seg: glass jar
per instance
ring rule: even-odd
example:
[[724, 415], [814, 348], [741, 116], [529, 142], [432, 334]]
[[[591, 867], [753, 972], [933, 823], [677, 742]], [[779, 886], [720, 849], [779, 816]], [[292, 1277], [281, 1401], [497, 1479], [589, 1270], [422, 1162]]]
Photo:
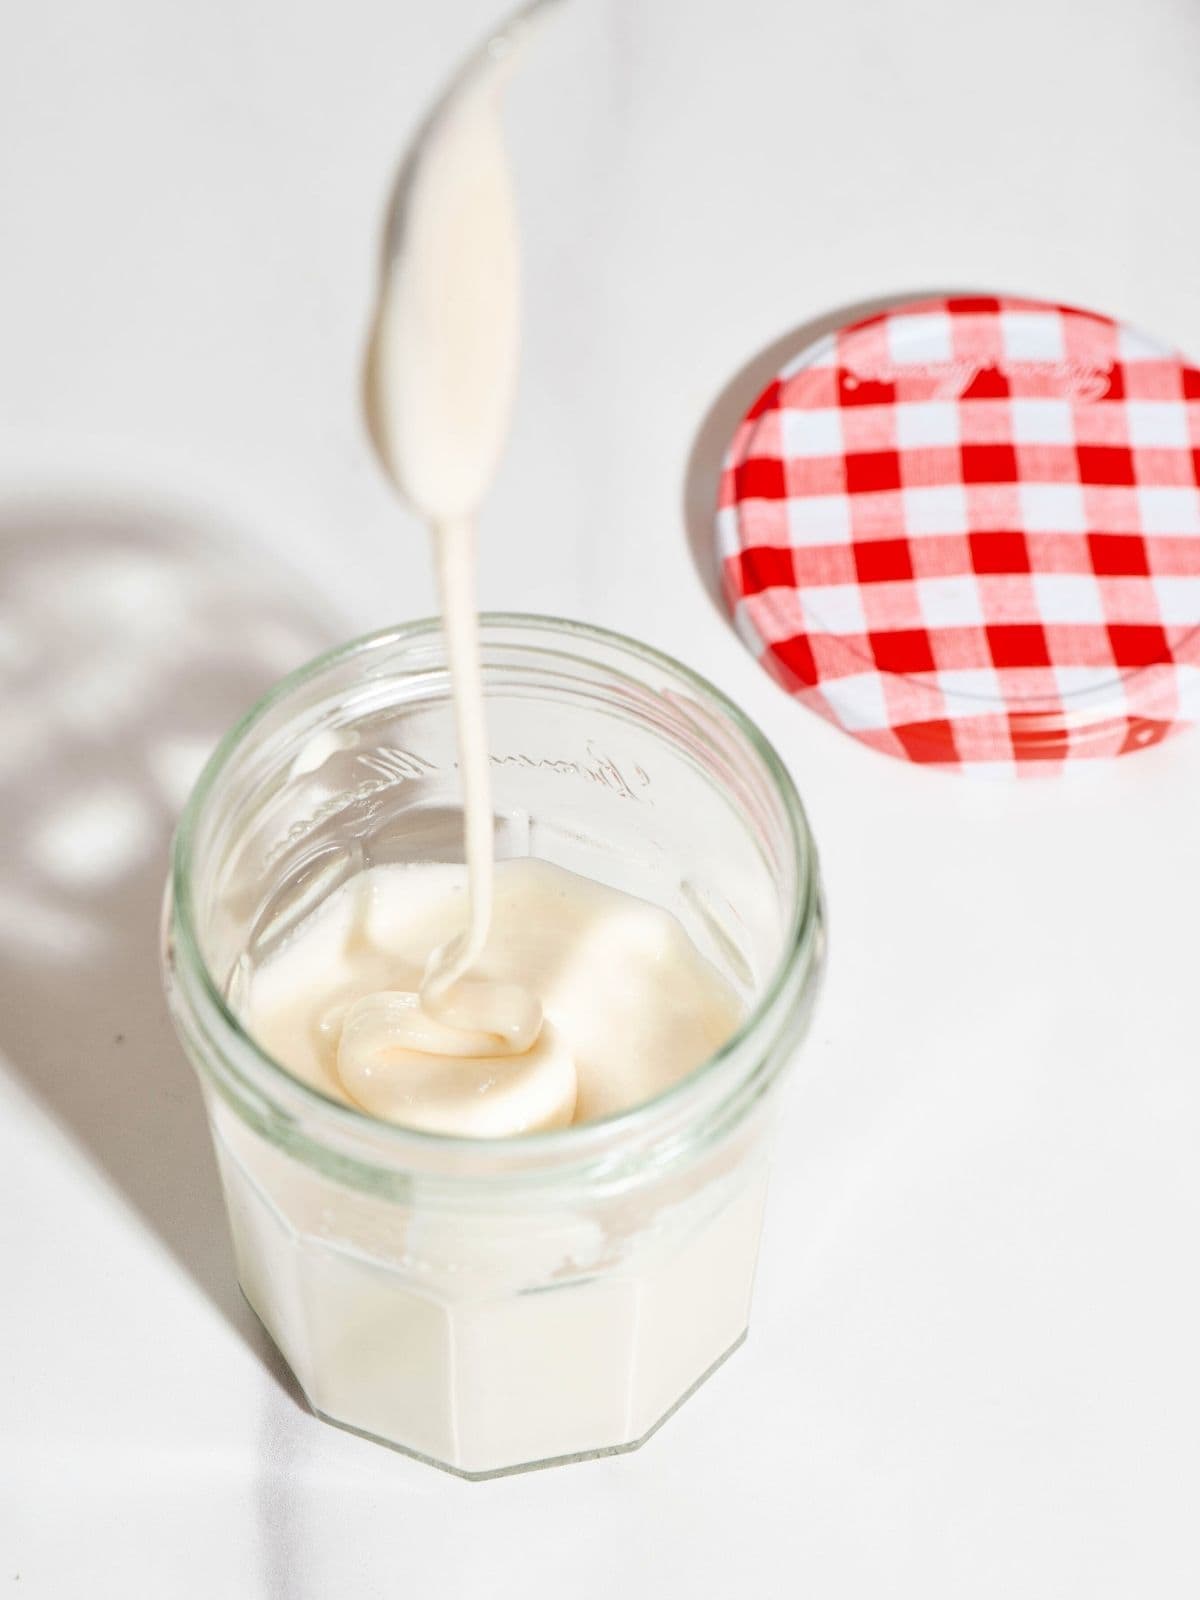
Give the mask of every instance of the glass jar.
[[637, 1446], [745, 1336], [778, 1083], [802, 1036], [821, 969], [823, 940], [817, 860], [798, 795], [779, 758], [743, 714], [700, 677], [645, 646], [596, 628], [534, 616], [485, 617], [483, 651], [498, 856], [537, 856], [668, 908], [744, 999], [744, 1023], [720, 1051], [656, 1099], [594, 1123], [508, 1139], [474, 1140], [417, 1132], [379, 1121], [304, 1084], [263, 1052], [238, 1022], [250, 973], [326, 895], [364, 868], [387, 862], [461, 859], [461, 816], [445, 650], [435, 621], [395, 628], [331, 652], [282, 682], [224, 739], [204, 770], [178, 828], [164, 917], [166, 982], [177, 1027], [203, 1088], [225, 1193], [241, 1286], [318, 1414], [468, 1476]]

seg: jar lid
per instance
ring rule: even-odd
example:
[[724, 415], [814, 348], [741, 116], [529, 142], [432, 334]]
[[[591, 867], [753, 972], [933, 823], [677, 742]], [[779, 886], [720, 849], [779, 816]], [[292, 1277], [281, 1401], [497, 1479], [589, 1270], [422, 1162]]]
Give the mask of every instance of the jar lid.
[[722, 474], [716, 527], [724, 585], [739, 633], [770, 673], [795, 697], [875, 749], [922, 763], [1005, 773], [1056, 770], [1073, 758], [1109, 757], [1158, 742], [1200, 712], [1200, 371], [1147, 337], [1093, 312], [1019, 298], [957, 297], [908, 303], [842, 328], [799, 353], [759, 396], [736, 431]]

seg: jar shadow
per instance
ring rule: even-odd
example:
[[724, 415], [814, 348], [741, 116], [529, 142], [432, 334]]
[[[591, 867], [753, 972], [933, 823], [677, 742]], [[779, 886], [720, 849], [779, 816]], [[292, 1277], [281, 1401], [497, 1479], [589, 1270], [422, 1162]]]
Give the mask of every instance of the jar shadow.
[[691, 557], [702, 586], [722, 619], [729, 621], [716, 547], [714, 523], [722, 466], [733, 435], [752, 403], [790, 358], [838, 328], [910, 301], [986, 292], [974, 289], [940, 287], [907, 290], [842, 304], [796, 326], [756, 353], [739, 369], [717, 395], [703, 417], [688, 458], [683, 485], [683, 519]]
[[268, 1368], [277, 1383], [295, 1393], [293, 1382], [237, 1289], [204, 1108], [168, 1018], [159, 970], [158, 929], [170, 834], [191, 782], [215, 741], [271, 682], [330, 642], [339, 630], [272, 564], [256, 571], [254, 553], [176, 511], [102, 495], [82, 500], [22, 499], [0, 502], [0, 837], [0, 964], [8, 978], [0, 1011], [0, 1063], [55, 1121]]

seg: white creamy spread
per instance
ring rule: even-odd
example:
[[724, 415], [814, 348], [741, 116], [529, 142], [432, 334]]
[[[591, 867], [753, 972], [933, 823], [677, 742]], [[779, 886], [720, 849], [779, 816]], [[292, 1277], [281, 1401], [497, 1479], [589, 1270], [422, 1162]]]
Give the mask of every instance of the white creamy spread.
[[[461, 924], [467, 885], [461, 865], [378, 866], [346, 882], [256, 972], [250, 990], [247, 1021], [262, 1045], [315, 1087], [387, 1119], [424, 1129], [482, 1136], [530, 1131], [613, 1114], [661, 1092], [717, 1049], [737, 1026], [740, 1007], [735, 991], [697, 949], [675, 916], [657, 906], [535, 858], [498, 861], [490, 929], [473, 974], [495, 1003], [491, 1034], [475, 1029], [475, 1017], [425, 1016], [415, 995], [429, 951], [445, 943]], [[523, 1014], [522, 995], [536, 995], [545, 1018], [534, 1036]]]
[[493, 826], [475, 588], [475, 519], [503, 446], [518, 357], [518, 228], [499, 118], [500, 89], [529, 30], [528, 15], [470, 65], [430, 121], [407, 168], [387, 254], [370, 350], [368, 396], [371, 427], [382, 459], [399, 492], [430, 524], [452, 687], [463, 798], [466, 869], [436, 866], [370, 872], [335, 895], [253, 979], [248, 1019], [259, 1040], [291, 1069], [381, 1118], [423, 1129], [466, 1136], [504, 1136], [589, 1120], [646, 1100], [697, 1065], [729, 1036], [739, 1019], [736, 997], [669, 913], [536, 860], [493, 863]]

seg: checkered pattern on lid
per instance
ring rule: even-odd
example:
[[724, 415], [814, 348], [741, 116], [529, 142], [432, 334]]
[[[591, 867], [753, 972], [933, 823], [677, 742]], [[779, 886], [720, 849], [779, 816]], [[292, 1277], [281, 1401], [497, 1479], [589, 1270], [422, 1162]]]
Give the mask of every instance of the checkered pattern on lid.
[[876, 749], [919, 762], [1008, 773], [1055, 770], [1071, 758], [1113, 756], [1161, 740], [1200, 713], [1200, 371], [1138, 333], [1094, 313], [1025, 299], [961, 297], [906, 304], [840, 330], [797, 355], [757, 399], [735, 434], [722, 476], [716, 525], [725, 589], [739, 633], [773, 676], [798, 699]]

